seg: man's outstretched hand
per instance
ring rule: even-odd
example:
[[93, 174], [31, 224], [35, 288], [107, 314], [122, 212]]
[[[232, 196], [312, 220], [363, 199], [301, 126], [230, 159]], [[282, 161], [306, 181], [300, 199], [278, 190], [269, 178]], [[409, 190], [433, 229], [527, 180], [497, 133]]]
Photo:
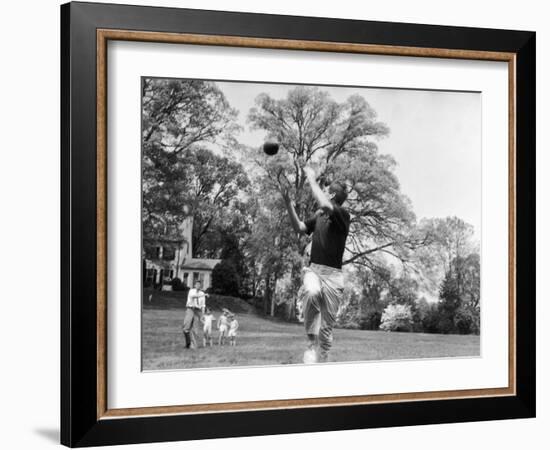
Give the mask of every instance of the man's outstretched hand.
[[282, 170], [277, 175], [278, 188], [285, 201], [289, 201], [290, 199], [289, 188], [289, 182], [286, 176]]
[[315, 180], [316, 178], [316, 174], [314, 169], [307, 165], [303, 167], [303, 170], [308, 180]]
[[307, 163], [303, 158], [304, 157], [297, 157], [297, 162], [300, 168], [301, 168], [308, 180], [316, 180], [316, 174], [314, 169], [310, 166]]
[[319, 185], [316, 179], [316, 172], [312, 167], [308, 165], [300, 158], [298, 161], [306, 177], [312, 191], [314, 197], [321, 208], [326, 211], [332, 211], [333, 207], [331, 201], [323, 191], [323, 190]]

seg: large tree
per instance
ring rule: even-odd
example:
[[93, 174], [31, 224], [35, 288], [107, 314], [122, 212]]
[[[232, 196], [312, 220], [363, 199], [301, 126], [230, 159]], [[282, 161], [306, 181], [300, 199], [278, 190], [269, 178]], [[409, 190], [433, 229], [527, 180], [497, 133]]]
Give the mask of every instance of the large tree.
[[388, 295], [392, 280], [391, 271], [379, 261], [379, 265], [374, 271], [362, 266], [355, 267], [354, 271], [348, 274], [348, 286], [350, 287], [343, 292], [351, 291], [349, 295], [344, 299], [339, 320], [340, 324], [345, 327], [375, 330], [379, 329], [382, 313], [390, 299]]
[[280, 213], [283, 207], [281, 196], [274, 196], [256, 186], [252, 200], [248, 203], [249, 210], [252, 214], [250, 229], [244, 242], [244, 249], [245, 257], [248, 263], [249, 276], [252, 287], [252, 295], [262, 293], [264, 312], [274, 314], [274, 295], [278, 284], [282, 277], [300, 263], [300, 250], [297, 246], [297, 238], [293, 233], [289, 233], [286, 216]]
[[218, 149], [234, 143], [233, 135], [237, 127], [235, 123], [236, 111], [231, 108], [224, 95], [214, 83], [198, 80], [174, 80], [146, 78], [142, 84], [142, 180], [144, 237], [149, 238], [179, 236], [179, 227], [186, 216], [195, 214], [199, 230], [194, 233], [196, 249], [200, 251], [202, 238], [212, 227], [213, 217], [226, 207], [235, 193], [246, 182], [240, 166], [206, 148], [215, 144]]
[[145, 157], [152, 146], [156, 145], [167, 152], [177, 154], [191, 148], [195, 144], [201, 142], [212, 142], [222, 137], [232, 142], [235, 128], [235, 119], [237, 112], [230, 106], [221, 90], [214, 83], [200, 80], [179, 80], [144, 78], [142, 85], [142, 135]]
[[218, 257], [224, 243], [224, 239], [231, 229], [235, 235], [244, 225], [243, 199], [249, 186], [249, 181], [241, 165], [224, 156], [219, 156], [206, 149], [199, 149], [188, 156], [187, 160], [193, 172], [191, 177], [187, 195], [192, 208], [193, 222], [193, 250], [194, 256], [203, 257]]
[[475, 333], [479, 333], [480, 325], [480, 261], [478, 253], [473, 253], [465, 257], [458, 257], [454, 259], [441, 284], [439, 309], [441, 318], [440, 329], [444, 333], [457, 332], [465, 334]]
[[333, 100], [328, 93], [315, 88], [298, 87], [289, 91], [286, 98], [277, 100], [264, 93], [257, 97], [255, 106], [249, 113], [249, 120], [253, 128], [265, 131], [267, 136], [280, 141], [281, 149], [275, 158], [257, 154], [257, 162], [264, 169], [265, 185], [274, 195], [278, 179], [288, 184], [292, 195], [295, 200], [297, 213], [303, 218], [313, 214], [317, 207], [306, 184], [306, 178], [300, 164], [305, 163], [313, 167], [321, 184], [338, 179], [346, 182], [349, 192], [347, 206], [351, 215], [350, 233], [347, 242], [344, 264], [352, 263], [374, 269], [378, 266], [378, 257], [382, 254], [395, 257], [406, 263], [412, 250], [425, 243], [426, 236], [418, 233], [415, 227], [415, 217], [408, 199], [401, 193], [399, 183], [394, 172], [395, 162], [391, 156], [380, 154], [375, 141], [388, 135], [389, 129], [385, 124], [377, 120], [376, 112], [363, 97], [354, 94], [341, 104]]
[[427, 288], [432, 291], [436, 289], [448, 272], [453, 271], [460, 285], [463, 271], [461, 267], [468, 255], [478, 252], [477, 245], [474, 240], [474, 227], [458, 217], [453, 217], [423, 219], [418, 227], [429, 237], [429, 245], [425, 246], [417, 251], [417, 258], [423, 270], [424, 278], [427, 282]]

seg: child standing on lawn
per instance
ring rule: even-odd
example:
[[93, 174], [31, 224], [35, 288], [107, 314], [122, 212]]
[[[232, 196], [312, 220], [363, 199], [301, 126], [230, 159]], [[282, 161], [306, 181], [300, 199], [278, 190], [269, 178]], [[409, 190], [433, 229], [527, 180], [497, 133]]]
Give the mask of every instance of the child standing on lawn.
[[228, 336], [230, 340], [230, 344], [231, 346], [235, 346], [236, 344], [236, 340], [237, 330], [239, 326], [238, 322], [235, 316], [236, 315], [232, 315], [230, 319]]
[[227, 335], [229, 325], [228, 314], [227, 310], [224, 310], [222, 314], [219, 318], [217, 323], [218, 331], [219, 329], [219, 334], [218, 345], [221, 345], [220, 346], [224, 344], [224, 340]]
[[212, 348], [212, 323], [215, 319], [215, 318], [210, 309], [210, 308], [206, 307], [205, 314], [201, 317], [201, 321], [203, 324], [203, 345], [205, 348], [208, 344]]

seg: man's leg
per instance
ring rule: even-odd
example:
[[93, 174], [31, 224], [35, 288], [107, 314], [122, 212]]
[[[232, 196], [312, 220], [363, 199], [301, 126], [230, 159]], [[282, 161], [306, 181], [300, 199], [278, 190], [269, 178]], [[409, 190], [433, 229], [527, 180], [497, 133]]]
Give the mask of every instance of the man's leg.
[[190, 331], [193, 325], [194, 311], [190, 308], [186, 308], [184, 318], [183, 331], [185, 339], [185, 346], [186, 348], [190, 348], [191, 342], [191, 338]]
[[343, 290], [340, 284], [332, 282], [329, 276], [328, 278], [323, 280], [323, 294], [320, 302], [321, 320], [319, 335], [319, 345], [320, 349], [319, 356], [319, 362], [326, 362], [328, 359], [328, 354], [332, 346], [333, 338], [333, 327], [336, 320], [337, 314], [342, 296]]
[[302, 307], [304, 319], [304, 325], [308, 340], [308, 351], [314, 351], [318, 341], [320, 326], [320, 301], [322, 293], [322, 286], [319, 278], [313, 271], [306, 269], [303, 279], [303, 284], [299, 293], [300, 299], [302, 303]]
[[328, 354], [332, 346], [333, 338], [333, 325], [329, 323], [324, 320], [322, 320], [319, 337], [319, 349], [320, 347], [319, 356], [319, 362], [328, 362]]
[[192, 332], [193, 344], [194, 348], [199, 348], [200, 323], [201, 314], [200, 310], [196, 309], [194, 309]]

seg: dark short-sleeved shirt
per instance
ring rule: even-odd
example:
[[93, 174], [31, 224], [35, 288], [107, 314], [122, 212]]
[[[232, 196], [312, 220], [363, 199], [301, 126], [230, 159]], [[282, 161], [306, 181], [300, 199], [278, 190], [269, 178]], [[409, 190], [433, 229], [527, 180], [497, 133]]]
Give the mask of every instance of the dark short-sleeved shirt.
[[307, 235], [313, 233], [312, 241], [310, 262], [340, 269], [342, 266], [342, 260], [350, 224], [350, 214], [342, 207], [333, 203], [333, 209], [331, 212], [319, 211], [312, 217], [304, 222], [306, 226]]

